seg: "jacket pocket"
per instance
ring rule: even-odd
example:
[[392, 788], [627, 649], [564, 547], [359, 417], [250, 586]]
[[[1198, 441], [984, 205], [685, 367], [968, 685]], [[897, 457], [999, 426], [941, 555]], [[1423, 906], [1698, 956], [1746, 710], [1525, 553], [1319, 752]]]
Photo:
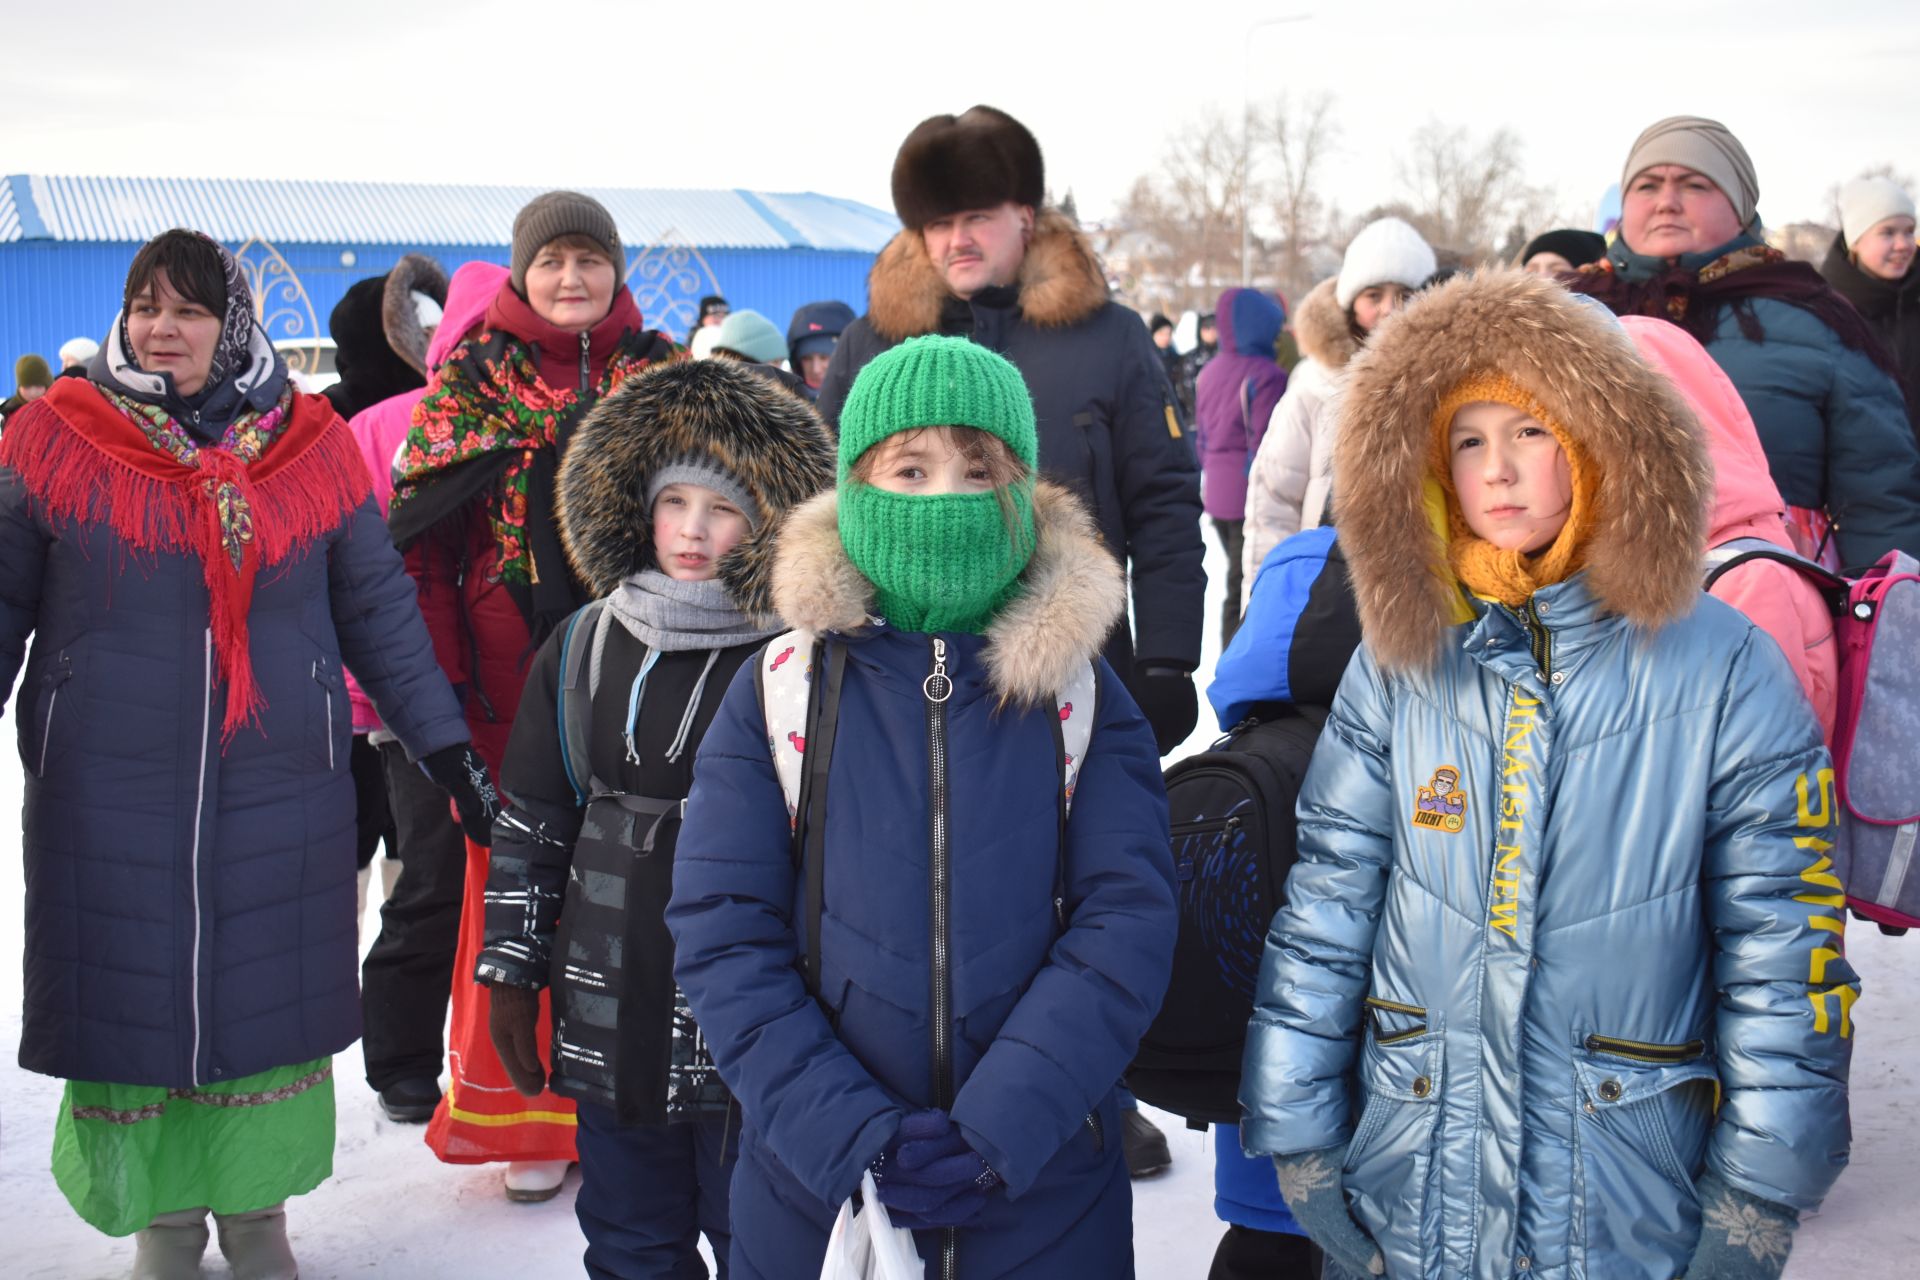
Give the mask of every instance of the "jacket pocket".
[[1364, 999], [1375, 1042], [1383, 1048], [1414, 1039], [1426, 1033], [1428, 1029], [1427, 1009], [1370, 996]]
[[36, 777], [45, 777], [50, 757], [55, 723], [61, 717], [62, 691], [73, 675], [71, 658], [63, 651], [55, 662], [42, 674], [36, 698], [32, 731], [26, 743], [25, 762]]
[[1637, 1274], [1675, 1274], [1682, 1268], [1699, 1232], [1700, 1211], [1692, 1184], [1704, 1155], [1718, 1088], [1716, 1073], [1700, 1041], [1658, 1042], [1600, 1033], [1579, 1037], [1574, 1044], [1574, 1204], [1578, 1216], [1572, 1244], [1592, 1275], [1613, 1274], [1630, 1265]]
[[319, 691], [322, 705], [313, 719], [324, 736], [317, 753], [330, 772], [335, 770], [340, 751], [338, 740], [340, 728], [350, 728], [350, 716], [346, 706], [340, 705], [344, 700], [344, 687], [340, 667], [325, 656], [315, 659], [312, 668], [312, 677]]
[[1427, 1024], [1415, 1032], [1411, 1025], [1398, 1025], [1386, 1040], [1373, 1031], [1366, 1036], [1358, 1075], [1366, 1102], [1343, 1161], [1343, 1183], [1356, 1218], [1368, 1231], [1385, 1254], [1389, 1275], [1425, 1276], [1428, 1272], [1427, 1260], [1436, 1244], [1432, 1210], [1439, 1202], [1432, 1193], [1435, 1165], [1433, 1154], [1439, 1131], [1444, 1091], [1444, 1041], [1438, 1021], [1416, 1006], [1397, 1005], [1387, 1010], [1374, 1010], [1369, 1000], [1370, 1011], [1390, 1013], [1396, 1019], [1424, 1019]]

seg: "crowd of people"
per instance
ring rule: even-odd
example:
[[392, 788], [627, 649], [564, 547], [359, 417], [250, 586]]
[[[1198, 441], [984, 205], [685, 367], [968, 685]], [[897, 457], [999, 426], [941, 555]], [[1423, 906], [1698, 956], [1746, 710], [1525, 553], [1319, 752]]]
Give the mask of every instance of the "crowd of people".
[[[1217, 1280], [1436, 1276], [1770, 1280], [1847, 1162], [1852, 972], [1832, 832], [1841, 656], [1826, 599], [1791, 558], [1837, 571], [1920, 550], [1913, 199], [1884, 178], [1844, 188], [1841, 232], [1818, 272], [1765, 243], [1755, 168], [1731, 131], [1697, 116], [1657, 121], [1629, 149], [1616, 232], [1546, 229], [1512, 262], [1451, 274], [1408, 222], [1374, 221], [1297, 307], [1257, 287], [1225, 289], [1182, 356], [1170, 321], [1119, 306], [1081, 228], [1047, 202], [1041, 146], [1019, 120], [984, 105], [915, 126], [893, 160], [898, 233], [874, 261], [864, 314], [828, 299], [774, 321], [710, 295], [684, 338], [651, 327], [623, 285], [619, 228], [591, 196], [548, 191], [518, 211], [508, 261], [444, 269], [422, 254], [350, 289], [332, 315], [340, 381], [306, 395], [263, 334], [244, 273], [211, 237], [172, 229], [138, 250], [104, 339], [20, 360], [0, 435], [0, 667], [22, 729], [26, 906], [22, 1065], [65, 1081], [50, 1169], [76, 1214], [109, 1236], [133, 1236], [140, 1280], [196, 1277], [212, 1237], [240, 1280], [295, 1277], [286, 1205], [332, 1172], [335, 1055], [360, 1039], [367, 1085], [447, 1163], [500, 1164], [507, 1199], [548, 1200], [577, 1163], [585, 1272], [596, 1279], [705, 1275], [703, 1236], [722, 1276], [814, 1280], [844, 1204], [909, 1231], [930, 1276], [1131, 1276], [1131, 1183], [1171, 1158], [1125, 1081], [1177, 965], [1209, 961], [1163, 763], [1199, 724], [1206, 522], [1229, 565], [1211, 702], [1225, 730], [1265, 715], [1310, 714], [1316, 736], [1296, 812], [1256, 855], [1290, 870], [1250, 995], [1237, 1124], [1216, 1125]], [[399, 864], [363, 965], [355, 928], [380, 846]], [[1712, 579], [1709, 553], [1739, 540], [1778, 547]]]

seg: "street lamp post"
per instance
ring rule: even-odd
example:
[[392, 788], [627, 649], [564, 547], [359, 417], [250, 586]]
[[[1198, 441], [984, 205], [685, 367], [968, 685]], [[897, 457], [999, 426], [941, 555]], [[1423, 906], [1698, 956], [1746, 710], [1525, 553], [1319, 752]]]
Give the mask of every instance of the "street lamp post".
[[1307, 21], [1313, 16], [1309, 13], [1299, 13], [1258, 20], [1247, 27], [1243, 42], [1243, 112], [1241, 146], [1241, 286], [1251, 285], [1251, 257], [1250, 212], [1252, 176], [1251, 128], [1252, 118], [1252, 51], [1254, 34], [1261, 29]]

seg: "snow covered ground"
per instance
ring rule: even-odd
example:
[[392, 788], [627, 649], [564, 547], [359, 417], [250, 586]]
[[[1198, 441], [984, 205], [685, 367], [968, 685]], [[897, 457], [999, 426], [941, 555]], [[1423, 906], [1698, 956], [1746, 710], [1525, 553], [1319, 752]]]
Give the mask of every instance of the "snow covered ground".
[[[339, 1117], [334, 1178], [290, 1206], [291, 1233], [305, 1280], [539, 1280], [580, 1275], [581, 1236], [571, 1211], [576, 1172], [559, 1198], [542, 1205], [509, 1204], [501, 1194], [498, 1167], [458, 1167], [439, 1164], [421, 1141], [421, 1127], [390, 1124], [365, 1087], [358, 1045], [335, 1058]], [[1920, 1182], [1920, 1068], [1920, 934], [1897, 940], [1855, 924], [1848, 941], [1849, 956], [1864, 977], [1865, 997], [1855, 1005], [1854, 1162], [1820, 1215], [1803, 1227], [1786, 1274], [1793, 1280], [1830, 1276], [1890, 1277], [1920, 1275], [1920, 1221], [1914, 1194]], [[72, 1213], [47, 1172], [60, 1083], [14, 1066], [19, 1035], [21, 906], [18, 833], [20, 774], [9, 759], [0, 764], [0, 1275], [13, 1280], [116, 1280], [130, 1271], [133, 1243], [100, 1236]], [[1185, 1131], [1176, 1118], [1156, 1114], [1174, 1149], [1173, 1169], [1134, 1187], [1136, 1259], [1141, 1280], [1203, 1280], [1222, 1227], [1213, 1216], [1210, 1136]], [[1209, 531], [1208, 653], [1202, 688], [1217, 651], [1216, 620], [1225, 564]], [[1202, 749], [1217, 733], [1205, 712], [1183, 752]], [[212, 1249], [204, 1273], [212, 1279], [229, 1275]], [[370, 905], [364, 940], [370, 942], [378, 919]]]

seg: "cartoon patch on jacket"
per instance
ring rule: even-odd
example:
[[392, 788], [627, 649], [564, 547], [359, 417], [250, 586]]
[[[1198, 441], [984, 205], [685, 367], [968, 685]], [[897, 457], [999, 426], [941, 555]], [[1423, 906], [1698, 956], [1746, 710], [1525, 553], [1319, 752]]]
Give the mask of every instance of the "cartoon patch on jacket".
[[1458, 788], [1459, 768], [1452, 765], [1442, 765], [1435, 770], [1428, 784], [1418, 787], [1412, 821], [1415, 826], [1457, 833], [1463, 828], [1466, 795]]

